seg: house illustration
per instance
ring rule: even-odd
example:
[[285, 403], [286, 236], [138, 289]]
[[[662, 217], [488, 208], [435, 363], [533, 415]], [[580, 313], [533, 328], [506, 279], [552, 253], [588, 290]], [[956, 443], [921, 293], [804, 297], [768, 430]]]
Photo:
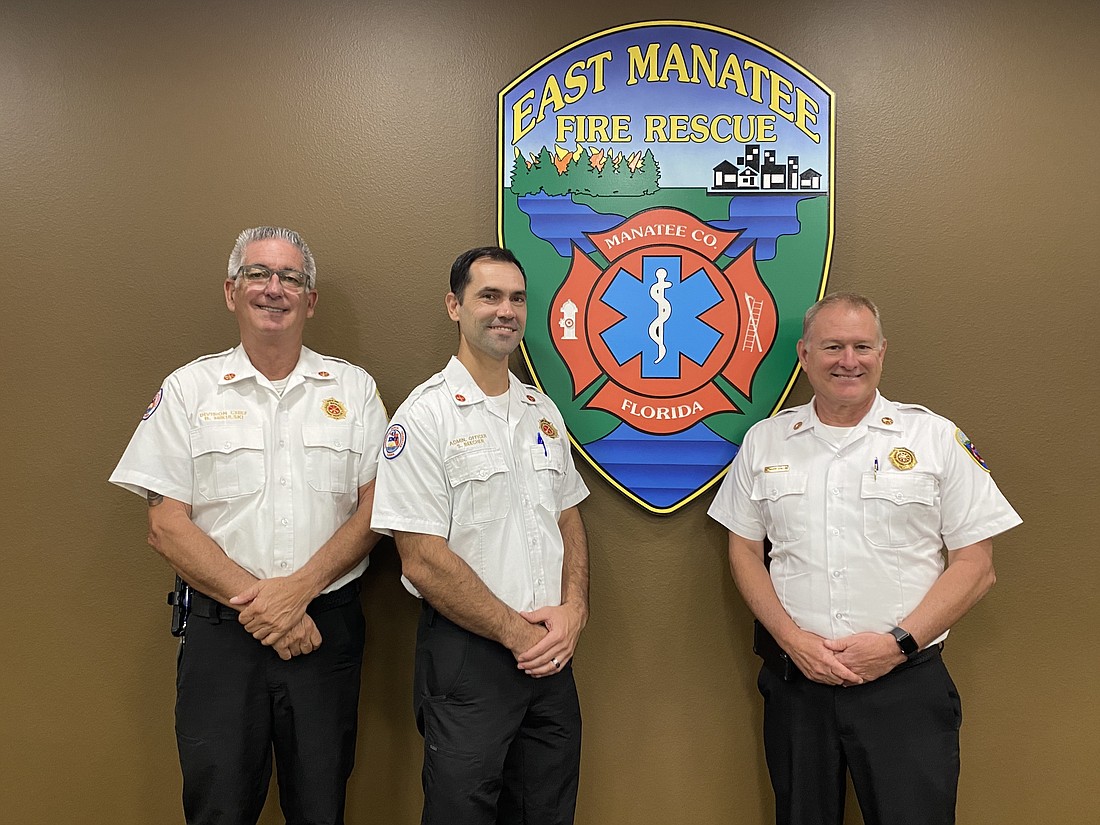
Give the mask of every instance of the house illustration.
[[708, 189], [708, 194], [723, 194], [735, 191], [749, 191], [783, 193], [809, 191], [821, 192], [821, 174], [812, 168], [801, 172], [798, 155], [788, 155], [783, 163], [779, 162], [775, 149], [764, 150], [762, 157], [759, 143], [745, 146], [745, 154], [737, 157], [736, 164], [726, 160], [713, 167], [711, 185]]

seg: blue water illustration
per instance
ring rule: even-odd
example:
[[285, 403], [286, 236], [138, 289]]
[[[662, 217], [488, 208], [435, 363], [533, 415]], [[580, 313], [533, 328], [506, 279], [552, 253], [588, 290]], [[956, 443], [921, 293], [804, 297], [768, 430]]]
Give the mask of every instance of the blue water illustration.
[[606, 436], [584, 445], [585, 451], [620, 484], [652, 507], [662, 509], [672, 507], [693, 494], [725, 468], [737, 454], [739, 446], [724, 439], [701, 422], [683, 432], [672, 435], [653, 435], [642, 432], [624, 423]]
[[[731, 199], [728, 220], [709, 222], [716, 229], [743, 231], [739, 238], [724, 251], [731, 258], [739, 257], [754, 241], [756, 245], [755, 260], [772, 260], [775, 256], [778, 236], [799, 233], [800, 225], [797, 216], [797, 204], [802, 199], [821, 195], [808, 193], [784, 195], [739, 195]], [[518, 197], [519, 209], [530, 218], [531, 234], [550, 243], [558, 254], [565, 258], [572, 257], [571, 244], [575, 243], [587, 255], [597, 250], [584, 233], [604, 233], [627, 219], [622, 215], [599, 213], [586, 204], [574, 202], [572, 195], [551, 196], [541, 193]]]

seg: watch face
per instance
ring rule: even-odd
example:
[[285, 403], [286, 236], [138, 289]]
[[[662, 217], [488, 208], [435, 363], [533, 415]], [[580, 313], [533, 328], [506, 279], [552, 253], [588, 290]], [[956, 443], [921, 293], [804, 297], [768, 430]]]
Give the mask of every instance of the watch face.
[[915, 639], [906, 631], [899, 627], [895, 627], [890, 632], [895, 638], [902, 653], [909, 656], [918, 651], [918, 646]]

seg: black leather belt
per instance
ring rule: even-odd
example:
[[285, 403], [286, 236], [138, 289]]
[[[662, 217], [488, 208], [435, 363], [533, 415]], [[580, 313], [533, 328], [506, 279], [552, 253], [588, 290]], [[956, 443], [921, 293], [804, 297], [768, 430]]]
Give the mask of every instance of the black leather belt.
[[[206, 618], [214, 621], [229, 620], [237, 620], [240, 611], [222, 604], [197, 590], [193, 590], [191, 598], [191, 615]], [[322, 594], [311, 601], [306, 610], [311, 615], [333, 609], [349, 603], [358, 597], [360, 580], [356, 579], [334, 591]]]

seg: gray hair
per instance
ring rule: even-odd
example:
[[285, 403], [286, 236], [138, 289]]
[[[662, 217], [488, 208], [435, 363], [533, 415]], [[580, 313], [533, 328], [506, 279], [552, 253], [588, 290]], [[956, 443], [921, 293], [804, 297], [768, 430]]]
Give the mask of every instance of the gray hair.
[[235, 280], [247, 245], [254, 242], [270, 239], [278, 239], [289, 243], [299, 250], [303, 258], [303, 273], [306, 277], [306, 289], [313, 290], [316, 284], [316, 267], [314, 257], [308, 246], [299, 234], [292, 230], [279, 227], [261, 226], [247, 229], [241, 232], [237, 238], [228, 262], [228, 280]]
[[860, 294], [851, 292], [840, 292], [827, 295], [818, 301], [807, 310], [803, 318], [802, 340], [808, 340], [811, 327], [819, 312], [829, 306], [836, 304], [843, 304], [853, 309], [866, 309], [873, 315], [876, 325], [879, 345], [884, 338], [880, 312], [875, 303], [868, 298]]

